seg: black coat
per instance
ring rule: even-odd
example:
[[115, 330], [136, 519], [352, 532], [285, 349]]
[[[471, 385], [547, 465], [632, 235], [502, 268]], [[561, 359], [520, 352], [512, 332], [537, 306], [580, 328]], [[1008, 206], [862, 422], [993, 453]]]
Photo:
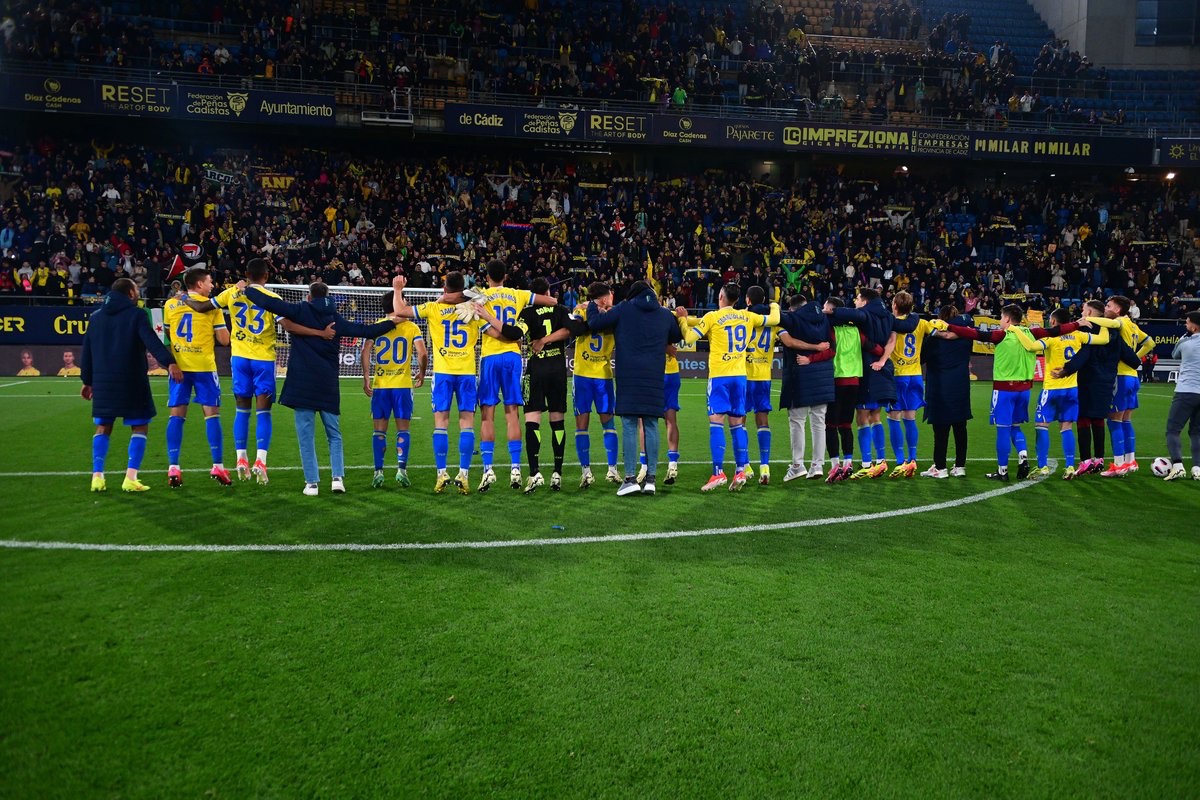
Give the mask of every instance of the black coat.
[[1105, 419], [1110, 412], [1117, 376], [1118, 366], [1121, 361], [1136, 369], [1140, 367], [1140, 362], [1135, 351], [1126, 344], [1120, 336], [1113, 336], [1107, 345], [1090, 345], [1083, 347], [1069, 360], [1064, 368], [1064, 374], [1078, 374], [1079, 417], [1084, 418]]
[[340, 414], [340, 390], [338, 376], [339, 339], [344, 336], [372, 339], [387, 334], [396, 324], [389, 321], [366, 325], [347, 320], [337, 313], [335, 303], [329, 298], [299, 303], [290, 303], [268, 295], [251, 285], [245, 289], [247, 299], [256, 305], [272, 313], [313, 329], [323, 329], [331, 323], [335, 324], [336, 337], [329, 340], [314, 336], [292, 336], [287, 374], [279, 403], [290, 408], [322, 411], [335, 414]]
[[[804, 353], [784, 347], [782, 359], [782, 376], [779, 406], [783, 409], [825, 405], [833, 402], [835, 393], [834, 376], [834, 364], [832, 358], [802, 366], [796, 363], [796, 355], [816, 355], [812, 352]], [[834, 344], [832, 326], [820, 303], [810, 302], [795, 310], [780, 313], [780, 327], [793, 337], [809, 344], [818, 344], [823, 341]]]
[[677, 317], [661, 306], [653, 291], [647, 290], [636, 297], [616, 305], [607, 312], [600, 312], [594, 302], [588, 305], [586, 324], [591, 331], [614, 330], [614, 342], [616, 398], [616, 414], [623, 416], [664, 417], [665, 398], [664, 381], [667, 346], [682, 340]]
[[[898, 321], [881, 299], [869, 301], [862, 309], [843, 307], [835, 309], [832, 316], [835, 322], [853, 322], [872, 344], [885, 347], [893, 332], [902, 334], [914, 331], [919, 320], [912, 314], [904, 320]], [[895, 401], [897, 397], [894, 376], [894, 366], [890, 358], [878, 372], [869, 366], [877, 359], [864, 349], [863, 356], [863, 377], [860, 383], [860, 401], [871, 401], [882, 404]]]
[[80, 365], [82, 383], [92, 387], [93, 395], [92, 403], [93, 417], [100, 418], [150, 419], [156, 415], [147, 369], [146, 352], [150, 352], [163, 367], [176, 363], [173, 355], [154, 332], [145, 310], [139, 307], [125, 293], [109, 292], [100, 308], [91, 315], [83, 343]]
[[[971, 405], [970, 372], [969, 368], [974, 342], [968, 339], [949, 340], [933, 336], [927, 337], [922, 352], [922, 359], [926, 366], [924, 420], [932, 425], [945, 426], [972, 419]], [[968, 327], [974, 324], [969, 316], [961, 316], [950, 320], [951, 324]]]

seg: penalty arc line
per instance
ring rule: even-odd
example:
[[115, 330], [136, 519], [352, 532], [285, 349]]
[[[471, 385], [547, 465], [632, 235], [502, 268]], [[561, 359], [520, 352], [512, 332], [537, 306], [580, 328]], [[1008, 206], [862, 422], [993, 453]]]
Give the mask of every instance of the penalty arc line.
[[702, 537], [785, 530], [874, 521], [896, 517], [946, 510], [986, 501], [1030, 487], [1041, 481], [1021, 481], [1003, 487], [958, 499], [908, 508], [846, 516], [732, 527], [591, 536], [510, 540], [417, 543], [411, 542], [370, 544], [364, 543], [331, 543], [243, 545], [165, 544], [159, 545], [111, 544], [53, 541], [0, 540], [0, 549], [58, 550], [147, 553], [174, 552], [234, 553], [253, 552], [328, 552], [332, 551], [365, 552], [430, 550], [474, 550], [631, 542]]

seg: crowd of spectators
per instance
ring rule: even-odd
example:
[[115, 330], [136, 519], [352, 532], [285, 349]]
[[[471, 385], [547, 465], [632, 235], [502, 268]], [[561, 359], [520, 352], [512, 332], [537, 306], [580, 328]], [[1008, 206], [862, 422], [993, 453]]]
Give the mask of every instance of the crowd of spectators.
[[[971, 43], [969, 13], [946, 14], [922, 34], [925, 23], [919, 5], [893, 0], [874, 4], [869, 25], [864, 25], [862, 3], [838, 1], [825, 19], [811, 20], [801, 11], [789, 16], [779, 4], [752, 1], [738, 15], [730, 5], [686, 11], [674, 2], [656, 4], [627, 0], [607, 5], [551, 3], [535, 11], [494, 8], [486, 1], [453, 7], [406, 7], [397, 18], [378, 13], [358, 14], [351, 3], [342, 14], [304, 15], [299, 3], [259, 0], [201, 6], [146, 4], [148, 13], [189, 15], [228, 35], [228, 40], [154, 29], [149, 16], [113, 16], [107, 6], [55, 0], [15, 3], [3, 23], [4, 59], [81, 63], [120, 69], [133, 67], [244, 79], [296, 79], [357, 84], [387, 105], [396, 90], [461, 85], [479, 93], [654, 103], [667, 108], [733, 104], [794, 109], [806, 113], [870, 115], [882, 121], [895, 111], [911, 111], [970, 122], [1080, 122], [1122, 124], [1126, 115], [1095, 113], [1080, 96], [1105, 92], [1108, 80], [1063, 41], [1048, 42], [1035, 64], [1021, 65], [1003, 42], [980, 48]], [[808, 36], [841, 25], [878, 37], [870, 46]], [[1030, 84], [1030, 74], [1038, 78], [1052, 103]], [[1014, 102], [1028, 94], [1027, 107]]]
[[665, 297], [689, 308], [715, 306], [715, 291], [724, 280], [763, 284], [780, 295], [795, 290], [846, 295], [860, 284], [912, 291], [921, 310], [951, 301], [974, 312], [997, 311], [1004, 293], [1029, 294], [1049, 307], [1115, 291], [1132, 295], [1144, 316], [1178, 316], [1178, 298], [1197, 294], [1195, 234], [1200, 218], [1200, 193], [1144, 182], [1082, 188], [1053, 182], [991, 187], [900, 172], [885, 178], [819, 172], [795, 182], [716, 170], [637, 176], [613, 162], [563, 156], [518, 157], [511, 154], [392, 157], [357, 155], [319, 150], [214, 150], [201, 157], [161, 146], [46, 140], [4, 151], [0, 223], [0, 294], [94, 298], [118, 277], [129, 274], [151, 297], [163, 295], [162, 278], [185, 242], [200, 245], [220, 284], [233, 281], [248, 257], [269, 255], [280, 281], [301, 284], [317, 279], [336, 285], [387, 285], [394, 273], [406, 273], [413, 287], [435, 287], [450, 268], [478, 278], [487, 259], [501, 257], [513, 267], [518, 285], [542, 275], [566, 294], [598, 278], [622, 287], [645, 275], [648, 258]]

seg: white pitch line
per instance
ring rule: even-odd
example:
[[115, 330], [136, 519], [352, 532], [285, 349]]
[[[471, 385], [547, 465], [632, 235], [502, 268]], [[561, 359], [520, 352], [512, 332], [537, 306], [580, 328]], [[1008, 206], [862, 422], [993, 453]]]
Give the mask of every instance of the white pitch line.
[[[74, 477], [91, 476], [91, 471], [48, 471], [0, 472], [0, 478]], [[285, 465], [283, 466], [272, 466], [268, 468], [271, 473], [285, 471], [301, 471], [302, 465]], [[711, 460], [680, 460], [678, 464], [691, 466], [698, 465], [711, 465]], [[345, 470], [374, 470], [374, 465], [346, 465]], [[409, 464], [407, 469], [435, 469], [435, 464]], [[967, 459], [970, 462], [984, 462], [995, 463], [995, 458], [972, 457]], [[191, 470], [184, 470], [185, 474], [206, 475], [202, 467]], [[791, 463], [786, 460], [771, 460], [771, 465], [787, 465]], [[564, 465], [574, 469], [581, 466], [576, 462], [568, 462]], [[323, 465], [319, 468], [321, 473], [329, 473], [329, 468]], [[472, 464], [472, 468], [476, 468], [480, 465], [476, 459]], [[623, 462], [618, 461], [618, 468], [623, 468]], [[759, 462], [753, 461], [752, 466], [757, 468]], [[458, 462], [451, 460], [451, 466], [455, 466]], [[153, 472], [152, 470], [143, 470], [143, 474]], [[390, 465], [385, 464], [385, 470], [391, 469]], [[666, 461], [659, 461], [660, 465], [666, 465]], [[528, 464], [523, 464], [522, 469], [526, 468]], [[109, 472], [119, 472], [119, 470], [113, 470]], [[854, 464], [860, 463], [855, 459]]]
[[945, 510], [981, 502], [1025, 489], [1040, 481], [1019, 481], [1006, 486], [958, 499], [902, 509], [846, 516], [732, 527], [591, 536], [510, 540], [417, 543], [409, 542], [372, 544], [354, 543], [269, 544], [247, 545], [164, 544], [160, 545], [106, 544], [77, 542], [0, 540], [0, 548], [14, 549], [152, 553], [167, 552], [239, 553], [246, 552], [318, 552], [339, 551], [362, 552], [430, 550], [474, 550], [626, 542], [705, 537], [792, 529], [864, 522]]
[[0, 385], [0, 389], [8, 388], [22, 385], [27, 384], [32, 382], [27, 380], [25, 381], [21, 381], [5, 384]]

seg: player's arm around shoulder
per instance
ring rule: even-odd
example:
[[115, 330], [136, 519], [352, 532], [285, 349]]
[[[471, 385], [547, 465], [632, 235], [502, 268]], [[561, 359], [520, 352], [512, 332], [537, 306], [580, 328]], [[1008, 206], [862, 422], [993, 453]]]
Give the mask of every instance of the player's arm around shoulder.
[[1008, 329], [1013, 331], [1018, 341], [1026, 351], [1035, 353], [1044, 351], [1047, 347], [1047, 343], [1042, 340], [1035, 340], [1021, 328], [1017, 326], [1013, 326]]

